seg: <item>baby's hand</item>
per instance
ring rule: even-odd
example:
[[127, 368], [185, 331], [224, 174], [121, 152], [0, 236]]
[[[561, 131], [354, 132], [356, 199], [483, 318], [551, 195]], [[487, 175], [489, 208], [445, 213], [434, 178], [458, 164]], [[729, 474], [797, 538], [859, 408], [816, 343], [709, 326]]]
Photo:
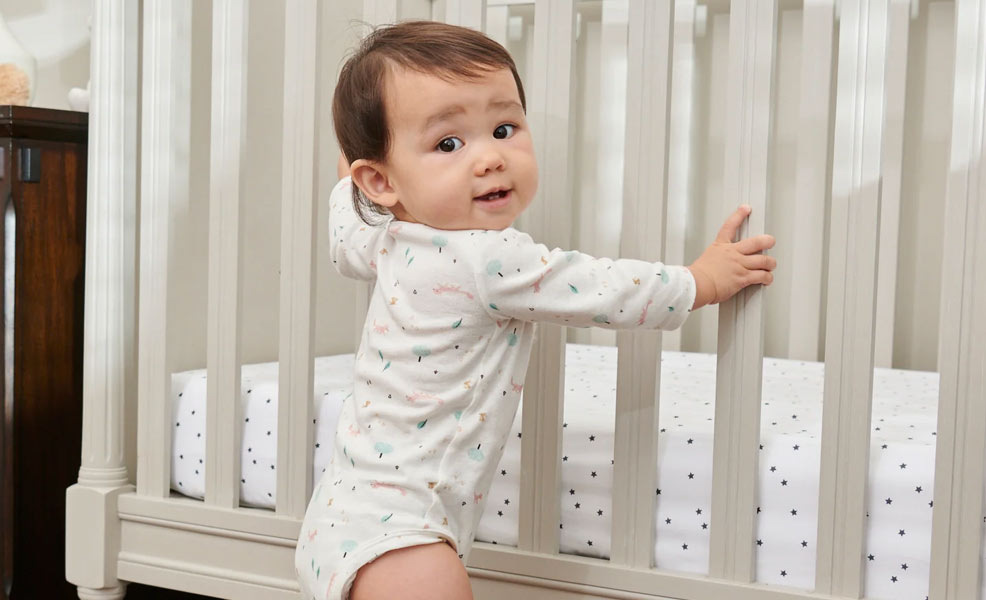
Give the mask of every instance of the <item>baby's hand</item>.
[[772, 270], [776, 267], [776, 259], [759, 253], [774, 246], [775, 240], [773, 236], [765, 234], [732, 243], [744, 219], [749, 215], [752, 209], [747, 205], [743, 205], [725, 221], [715, 240], [689, 268], [696, 280], [696, 295], [693, 310], [705, 305], [724, 302], [749, 285], [757, 284], [770, 285], [773, 280]]

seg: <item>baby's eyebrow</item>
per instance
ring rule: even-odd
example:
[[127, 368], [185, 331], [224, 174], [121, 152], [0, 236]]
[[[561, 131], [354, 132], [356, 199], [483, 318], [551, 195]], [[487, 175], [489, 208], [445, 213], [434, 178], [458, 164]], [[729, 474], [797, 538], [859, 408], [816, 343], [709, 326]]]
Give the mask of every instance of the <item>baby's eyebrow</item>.
[[508, 99], [506, 100], [495, 100], [490, 102], [489, 108], [498, 109], [507, 109], [514, 108], [518, 109], [523, 110], [522, 104], [516, 100]]
[[[429, 116], [422, 127], [422, 131], [426, 131], [435, 125], [449, 119], [455, 115], [462, 114], [466, 112], [465, 108], [461, 105], [452, 105], [441, 110]], [[507, 99], [502, 100], [493, 100], [489, 102], [488, 109], [502, 110], [515, 108], [524, 111], [522, 106], [517, 100]]]
[[423, 131], [426, 131], [435, 125], [450, 118], [455, 115], [465, 113], [465, 108], [459, 104], [445, 108], [439, 112], [433, 114], [427, 118], [422, 128]]

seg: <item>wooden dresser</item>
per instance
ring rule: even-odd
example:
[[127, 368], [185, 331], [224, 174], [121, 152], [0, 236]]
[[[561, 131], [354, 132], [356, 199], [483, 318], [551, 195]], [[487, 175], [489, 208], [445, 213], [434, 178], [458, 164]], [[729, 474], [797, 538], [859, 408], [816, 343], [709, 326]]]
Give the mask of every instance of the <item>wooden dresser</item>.
[[64, 529], [65, 489], [77, 480], [81, 451], [83, 318], [88, 114], [84, 113], [0, 105], [0, 198], [3, 204], [0, 252], [4, 284], [2, 320], [3, 391], [0, 495], [2, 499], [2, 537], [3, 597], [18, 600], [76, 598], [75, 589], [64, 580]]

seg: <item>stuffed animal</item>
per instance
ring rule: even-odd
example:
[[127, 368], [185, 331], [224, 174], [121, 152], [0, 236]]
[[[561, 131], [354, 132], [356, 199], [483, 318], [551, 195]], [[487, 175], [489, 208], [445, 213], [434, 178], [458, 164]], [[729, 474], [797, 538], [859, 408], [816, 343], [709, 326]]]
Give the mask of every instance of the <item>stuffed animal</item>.
[[27, 73], [14, 63], [4, 63], [0, 65], [0, 105], [26, 105], [30, 98], [30, 81]]
[[76, 111], [89, 112], [90, 96], [89, 84], [88, 81], [85, 89], [79, 88], [72, 88], [69, 93], [67, 99], [71, 108]]
[[[72, 88], [69, 93], [67, 99], [68, 103], [73, 110], [87, 112], [89, 111], [90, 101], [90, 82], [87, 82], [85, 89], [79, 88]], [[89, 32], [91, 37], [92, 23], [92, 19], [90, 15], [88, 23]]]

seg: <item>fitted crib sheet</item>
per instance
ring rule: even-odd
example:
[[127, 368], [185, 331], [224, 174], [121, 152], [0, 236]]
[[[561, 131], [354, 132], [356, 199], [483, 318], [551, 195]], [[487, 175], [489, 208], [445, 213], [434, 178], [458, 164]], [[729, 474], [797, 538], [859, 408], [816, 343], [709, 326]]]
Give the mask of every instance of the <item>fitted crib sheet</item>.
[[[876, 369], [874, 380], [873, 422], [866, 546], [866, 597], [921, 600], [926, 597], [929, 568], [938, 384], [938, 373]], [[757, 581], [807, 589], [814, 587], [815, 552], [823, 378], [822, 363], [766, 358], [764, 364], [759, 500], [756, 528]], [[716, 356], [707, 354], [664, 352], [662, 366], [656, 525], [654, 535], [657, 568], [703, 574], [708, 570]], [[560, 552], [608, 558], [610, 541], [617, 354], [615, 347], [568, 344], [566, 362], [560, 529]], [[273, 507], [276, 493], [277, 362], [242, 367], [243, 430], [241, 500], [243, 505]], [[200, 499], [204, 496], [206, 370], [194, 370], [172, 375], [173, 429], [172, 490]], [[493, 481], [476, 539], [496, 544], [517, 545], [521, 418], [520, 409]], [[329, 461], [339, 408], [352, 389], [353, 354], [315, 358], [315, 434], [312, 478], [317, 479]]]

